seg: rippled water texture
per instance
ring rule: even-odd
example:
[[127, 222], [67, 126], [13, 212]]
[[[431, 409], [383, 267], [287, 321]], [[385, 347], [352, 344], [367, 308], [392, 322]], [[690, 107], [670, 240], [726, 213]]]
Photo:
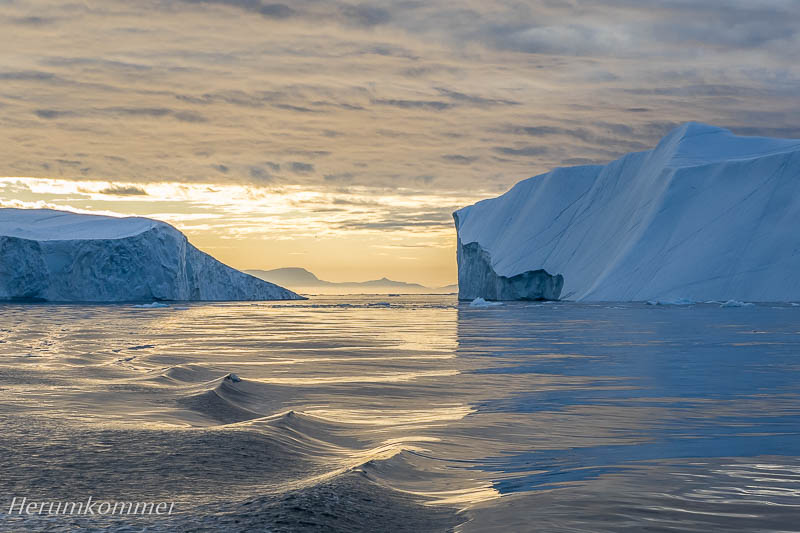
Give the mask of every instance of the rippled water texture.
[[[246, 304], [195, 304], [146, 309], [130, 306], [0, 305], [0, 490], [0, 530], [66, 530], [77, 525], [116, 529], [143, 525], [168, 531], [213, 528], [232, 530], [447, 531], [800, 531], [800, 307], [787, 305], [723, 308], [716, 304], [650, 306], [638, 304], [516, 303], [479, 309], [457, 303], [452, 296], [344, 298], [323, 297], [301, 302]], [[41, 499], [174, 500], [176, 514], [168, 518], [8, 517], [8, 504], [14, 495]]]

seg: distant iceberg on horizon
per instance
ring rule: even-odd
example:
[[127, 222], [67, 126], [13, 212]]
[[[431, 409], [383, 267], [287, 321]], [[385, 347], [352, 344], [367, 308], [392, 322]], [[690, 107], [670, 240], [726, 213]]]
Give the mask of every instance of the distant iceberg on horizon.
[[608, 164], [562, 168], [522, 181], [505, 194], [456, 211], [459, 296], [461, 300], [565, 299], [583, 301], [659, 301], [683, 299], [694, 301], [791, 301], [800, 299], [800, 140], [737, 136], [727, 130], [699, 123], [687, 123], [666, 135], [653, 150], [629, 154]]
[[3, 208], [0, 212], [0, 300], [68, 302], [172, 301], [214, 301], [303, 299], [295, 293], [227, 266], [193, 246], [182, 233], [167, 223], [141, 217], [118, 218], [44, 209], [25, 209]]

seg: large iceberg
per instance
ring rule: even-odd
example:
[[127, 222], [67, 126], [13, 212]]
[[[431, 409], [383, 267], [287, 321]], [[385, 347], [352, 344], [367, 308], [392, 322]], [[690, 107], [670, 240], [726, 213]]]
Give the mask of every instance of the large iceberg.
[[604, 166], [561, 168], [520, 182], [504, 195], [456, 211], [454, 215], [458, 238], [459, 298], [464, 299], [566, 299], [592, 301], [706, 300], [787, 301], [800, 299], [800, 140], [736, 136], [726, 129], [690, 122], [669, 133], [653, 150], [629, 154]]
[[119, 218], [71, 213], [46, 209], [9, 209], [0, 209], [0, 299], [63, 302], [101, 302], [169, 300], [277, 300], [302, 298], [291, 291], [248, 275], [225, 265], [193, 246], [181, 232], [164, 222], [138, 217]]

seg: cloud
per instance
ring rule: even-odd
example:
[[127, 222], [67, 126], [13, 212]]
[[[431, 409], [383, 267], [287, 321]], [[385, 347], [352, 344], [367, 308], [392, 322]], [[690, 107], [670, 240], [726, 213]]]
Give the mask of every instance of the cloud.
[[500, 47], [537, 54], [578, 55], [592, 55], [614, 53], [624, 50], [629, 50], [632, 40], [627, 28], [600, 26], [593, 26], [578, 24], [568, 24], [566, 25], [545, 25], [532, 27], [497, 36], [497, 42]]
[[344, 182], [351, 181], [355, 176], [355, 174], [350, 172], [342, 172], [344, 173], [328, 174], [324, 175], [324, 180], [330, 182]]
[[372, 103], [376, 105], [395, 107], [405, 109], [417, 109], [441, 111], [453, 107], [453, 104], [444, 101], [426, 100], [415, 100], [393, 99], [382, 99], [378, 98], [373, 100]]
[[15, 24], [27, 26], [42, 26], [52, 24], [57, 20], [49, 17], [33, 16], [25, 16], [23, 17], [15, 17], [10, 19], [11, 22]]
[[488, 98], [472, 95], [439, 87], [436, 89], [440, 94], [460, 103], [465, 103], [480, 106], [509, 105], [519, 105], [521, 102], [504, 99]]
[[273, 177], [264, 169], [258, 166], [251, 166], [248, 170], [249, 175], [255, 182], [260, 183], [264, 183], [273, 181]]
[[142, 188], [131, 185], [114, 185], [98, 191], [102, 194], [121, 196], [146, 196], [149, 194]]
[[172, 111], [172, 116], [177, 120], [182, 122], [195, 123], [207, 122], [207, 120], [204, 116], [199, 113], [192, 111]]
[[388, 10], [381, 7], [364, 4], [358, 5], [344, 5], [339, 9], [343, 17], [347, 22], [357, 25], [370, 27], [388, 23], [392, 18], [392, 14]]
[[[35, 0], [36, 11], [18, 2], [9, 5], [0, 30], [13, 35], [26, 54], [0, 72], [4, 126], [0, 134], [0, 174], [105, 179], [109, 176], [146, 184], [168, 176], [191, 182], [334, 187], [344, 184], [421, 188], [431, 191], [503, 190], [520, 178], [572, 161], [600, 161], [652, 146], [672, 125], [688, 120], [714, 122], [742, 132], [793, 136], [800, 112], [796, 97], [800, 76], [794, 52], [800, 44], [800, 14], [785, 0], [711, 0], [701, 3], [684, 0], [601, 0], [592, 3], [554, 0], [479, 2], [345, 0], [284, 2], [280, 0], [198, 0], [142, 3], [61, 4], [47, 0]], [[97, 31], [78, 39], [73, 36], [88, 19]], [[209, 171], [222, 161], [229, 171]], [[32, 15], [48, 19], [23, 21]]]
[[40, 118], [47, 119], [58, 119], [68, 117], [73, 117], [97, 115], [110, 115], [155, 118], [170, 117], [182, 122], [197, 123], [208, 121], [204, 116], [194, 111], [176, 110], [160, 107], [149, 108], [145, 107], [140, 108], [134, 107], [115, 107], [100, 108], [81, 110], [35, 109], [34, 114]]
[[532, 157], [546, 155], [549, 151], [547, 147], [543, 146], [527, 146], [520, 148], [504, 147], [495, 147], [494, 150], [498, 153], [509, 156], [517, 156]]
[[460, 164], [470, 164], [478, 160], [480, 158], [477, 156], [466, 156], [458, 154], [446, 154], [442, 156], [442, 160], [443, 159], [450, 162]]
[[65, 111], [50, 109], [37, 109], [33, 111], [39, 118], [48, 119], [56, 119], [61, 118], [72, 115], [73, 113], [69, 111]]
[[0, 80], [7, 81], [39, 81], [56, 79], [56, 77], [53, 73], [33, 70], [27, 71], [14, 71], [0, 72]]
[[290, 162], [290, 170], [296, 174], [306, 174], [314, 172], [315, 168], [313, 164], [302, 162], [295, 162]]
[[447, 207], [433, 209], [413, 210], [409, 212], [391, 208], [379, 214], [373, 214], [375, 218], [371, 220], [355, 219], [347, 219], [336, 224], [339, 229], [354, 230], [389, 231], [418, 231], [425, 228], [436, 230], [452, 227], [452, 209]]
[[296, 11], [287, 5], [279, 3], [265, 3], [259, 0], [182, 0], [187, 3], [200, 4], [215, 4], [235, 7], [256, 13], [265, 17], [275, 19], [285, 19], [296, 15]]

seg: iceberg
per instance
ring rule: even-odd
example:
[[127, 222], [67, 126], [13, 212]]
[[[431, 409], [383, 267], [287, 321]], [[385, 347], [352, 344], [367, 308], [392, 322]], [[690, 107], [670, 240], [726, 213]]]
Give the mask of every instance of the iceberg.
[[0, 300], [46, 301], [53, 302], [104, 302], [145, 301], [156, 302], [141, 307], [160, 307], [159, 301], [213, 300], [218, 301], [303, 299], [295, 293], [227, 266], [193, 246], [181, 232], [166, 223], [141, 217], [118, 218], [105, 216], [80, 214], [46, 209], [22, 209], [0, 208]]
[[478, 297], [471, 301], [469, 305], [472, 307], [478, 307], [483, 308], [488, 307], [499, 306], [504, 305], [500, 302], [486, 301], [484, 298]]
[[721, 304], [720, 307], [725, 308], [729, 308], [750, 307], [756, 305], [749, 302], [744, 302], [736, 300], [729, 300]]
[[725, 129], [689, 122], [671, 132], [652, 150], [629, 154], [608, 164], [561, 168], [520, 182], [500, 197], [483, 201], [456, 211], [459, 299], [568, 299], [580, 301], [787, 301], [800, 299], [800, 153], [800, 140], [737, 136]]

